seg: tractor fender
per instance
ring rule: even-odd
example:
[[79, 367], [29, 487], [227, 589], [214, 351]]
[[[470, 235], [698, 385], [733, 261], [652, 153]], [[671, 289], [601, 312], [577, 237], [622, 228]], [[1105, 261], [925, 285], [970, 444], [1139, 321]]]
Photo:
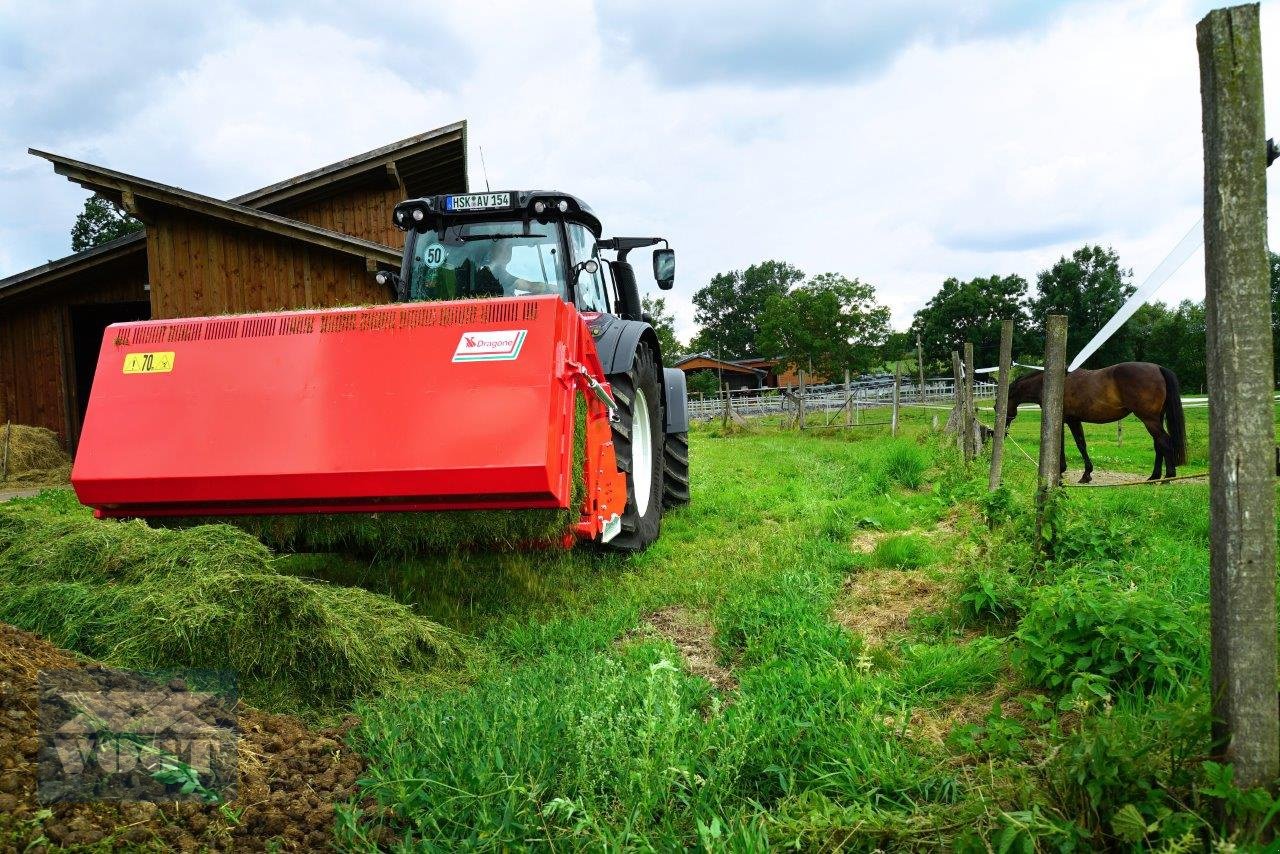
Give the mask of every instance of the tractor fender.
[[[603, 315], [600, 320], [608, 319], [592, 329], [599, 358], [606, 374], [623, 372], [631, 367], [637, 347], [643, 342], [652, 348], [660, 365], [662, 364], [660, 348], [656, 333], [648, 323]], [[687, 431], [687, 395], [683, 372], [663, 367], [663, 388], [666, 433]], [[680, 374], [677, 380], [672, 373]]]
[[677, 368], [663, 368], [664, 383], [665, 421], [665, 430], [667, 434], [688, 432], [688, 417], [686, 376], [683, 371]]

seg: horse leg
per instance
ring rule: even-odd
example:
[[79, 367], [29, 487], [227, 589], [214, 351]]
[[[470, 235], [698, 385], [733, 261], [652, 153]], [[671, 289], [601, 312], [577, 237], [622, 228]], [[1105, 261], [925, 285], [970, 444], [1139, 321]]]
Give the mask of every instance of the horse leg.
[[1144, 418], [1143, 422], [1152, 437], [1155, 456], [1153, 471], [1148, 480], [1156, 480], [1160, 478], [1161, 468], [1163, 462], [1165, 443], [1162, 439], [1163, 430], [1158, 420], [1154, 421]]
[[1088, 483], [1092, 480], [1091, 475], [1093, 468], [1092, 463], [1087, 451], [1085, 436], [1083, 430], [1081, 421], [1074, 419], [1065, 422], [1070, 429], [1076, 445], [1083, 458], [1084, 466], [1084, 472], [1079, 482], [1082, 483]]
[[1059, 483], [1061, 480], [1061, 475], [1067, 471], [1067, 463], [1065, 453], [1065, 439], [1066, 431], [1064, 422], [1061, 439], [1060, 440], [1060, 476]]

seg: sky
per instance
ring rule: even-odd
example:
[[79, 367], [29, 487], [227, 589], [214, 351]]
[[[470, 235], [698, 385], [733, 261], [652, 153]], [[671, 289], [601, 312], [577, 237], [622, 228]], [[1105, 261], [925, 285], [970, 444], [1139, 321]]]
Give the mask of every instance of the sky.
[[[589, 201], [611, 235], [665, 235], [677, 252], [677, 285], [667, 296], [683, 339], [695, 330], [691, 295], [714, 275], [768, 259], [786, 260], [810, 274], [835, 272], [871, 283], [901, 329], [949, 276], [1034, 275], [1084, 243], [1110, 245], [1139, 284], [1200, 217], [1203, 168], [1195, 23], [1213, 3], [1172, 0], [993, 0], [960, 4], [935, 0], [890, 3], [634, 0], [365, 4], [354, 2], [23, 2], [0, 0], [0, 278], [70, 253], [70, 227], [87, 194], [25, 151], [33, 146], [218, 197], [229, 197], [459, 119], [468, 120], [470, 187], [561, 189]], [[1280, 115], [1280, 12], [1264, 3], [1262, 17], [1268, 115]], [[1203, 252], [1197, 252], [1156, 296], [1167, 301], [1203, 297]]]

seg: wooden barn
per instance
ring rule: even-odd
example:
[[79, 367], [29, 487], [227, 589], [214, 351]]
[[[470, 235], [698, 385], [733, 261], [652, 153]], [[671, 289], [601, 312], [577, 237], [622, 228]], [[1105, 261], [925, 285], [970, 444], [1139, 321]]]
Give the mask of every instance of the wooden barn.
[[56, 431], [70, 450], [76, 445], [105, 326], [120, 321], [385, 302], [392, 296], [373, 281], [373, 270], [400, 267], [404, 235], [391, 224], [392, 206], [407, 197], [467, 190], [466, 122], [458, 122], [356, 156], [225, 201], [46, 152], [30, 152], [51, 162], [56, 173], [118, 204], [145, 224], [145, 230], [0, 280], [0, 421], [42, 426]]
[[[706, 353], [699, 353], [687, 357], [673, 365], [688, 374], [699, 372], [715, 373], [722, 383], [728, 384], [732, 390], [794, 387], [799, 384], [798, 372], [791, 366], [779, 371], [780, 358], [758, 358], [730, 361], [718, 359]], [[807, 381], [811, 384], [825, 382], [823, 378], [810, 374]]]

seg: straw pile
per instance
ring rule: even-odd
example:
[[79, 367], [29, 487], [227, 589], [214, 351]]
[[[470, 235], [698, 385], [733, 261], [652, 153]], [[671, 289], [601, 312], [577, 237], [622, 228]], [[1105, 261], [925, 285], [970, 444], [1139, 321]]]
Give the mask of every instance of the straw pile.
[[278, 573], [266, 548], [244, 532], [222, 524], [179, 530], [155, 530], [140, 521], [120, 522], [93, 519], [69, 493], [47, 492], [38, 498], [0, 505], [0, 620], [43, 635], [56, 644], [126, 668], [181, 667], [235, 671], [244, 695], [275, 708], [324, 705], [380, 693], [432, 668], [456, 664], [460, 653], [456, 636], [391, 599], [356, 588], [331, 586]]
[[72, 460], [62, 448], [55, 433], [45, 428], [14, 424], [0, 425], [0, 488], [11, 486], [17, 487], [62, 485], [69, 482]]
[[151, 524], [174, 526], [219, 523], [232, 524], [246, 531], [273, 550], [281, 552], [315, 552], [340, 553], [394, 560], [406, 559], [421, 554], [475, 548], [506, 550], [557, 542], [577, 519], [585, 494], [583, 467], [586, 451], [586, 402], [579, 394], [575, 412], [570, 508], [484, 511], [445, 511], [371, 514], [365, 513], [214, 517], [191, 520], [154, 518]]

